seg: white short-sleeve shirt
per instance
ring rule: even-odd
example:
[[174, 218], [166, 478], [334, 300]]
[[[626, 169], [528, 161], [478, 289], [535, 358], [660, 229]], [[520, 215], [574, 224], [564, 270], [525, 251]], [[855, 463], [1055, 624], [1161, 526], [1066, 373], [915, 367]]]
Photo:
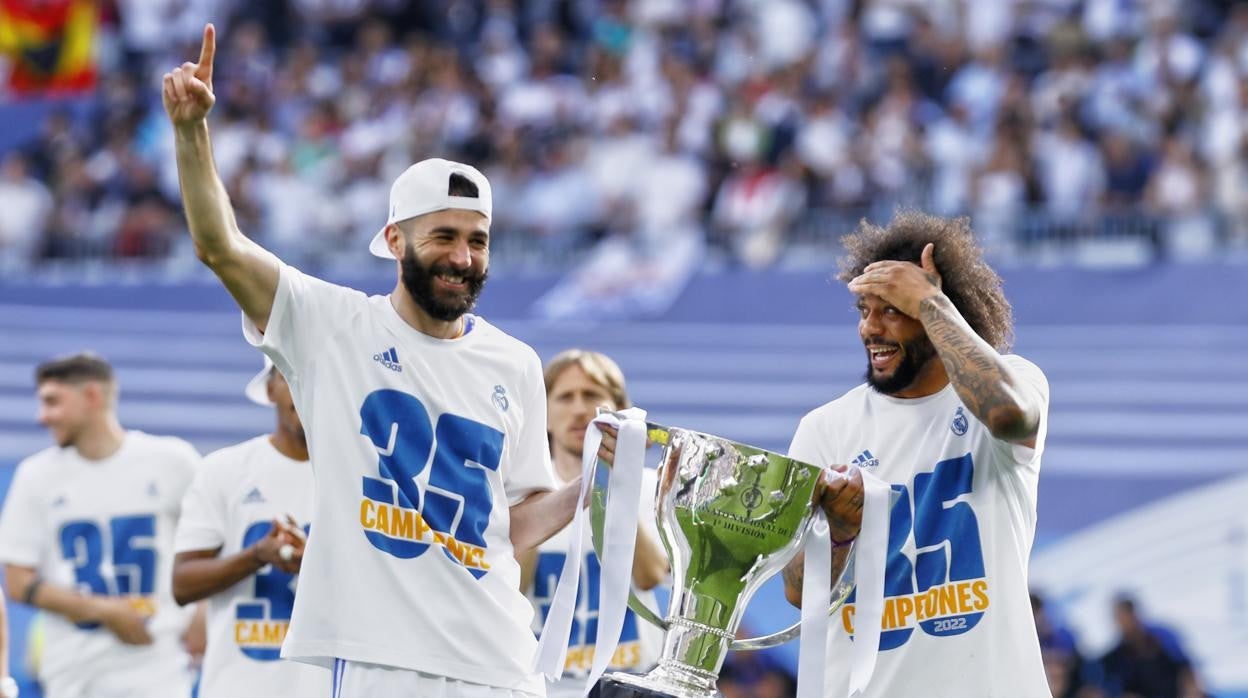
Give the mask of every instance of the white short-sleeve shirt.
[[[1028, 595], [1028, 560], [1035, 530], [1038, 473], [1047, 429], [1048, 383], [1040, 369], [1019, 356], [1004, 357], [1016, 374], [1044, 396], [1043, 414], [1034, 449], [998, 440], [962, 403], [952, 385], [924, 398], [903, 399], [882, 395], [865, 384], [805, 415], [790, 446], [791, 457], [822, 466], [845, 464], [857, 466], [891, 484], [899, 496], [891, 510], [880, 654], [866, 696], [1005, 696], [1033, 698], [1049, 697]], [[849, 654], [854, 622], [853, 597], [837, 616], [829, 637], [826, 695], [839, 698], [848, 695]]]
[[519, 572], [510, 541], [509, 506], [554, 484], [546, 439], [545, 398], [540, 361], [532, 349], [476, 316], [472, 330], [455, 341], [432, 338], [405, 324], [385, 296], [371, 296], [310, 277], [284, 265], [264, 336], [244, 318], [245, 335], [272, 359], [285, 376], [306, 429], [316, 484], [310, 537], [283, 656], [326, 664], [335, 658], [414, 670], [497, 687], [541, 693], [542, 681], [529, 670], [536, 643], [530, 628], [532, 608], [519, 589]]
[[[310, 464], [287, 457], [276, 449], [266, 435], [208, 454], [185, 499], [175, 541], [176, 553], [220, 549], [219, 557], [233, 556], [267, 535], [273, 519], [284, 520], [288, 514], [307, 529], [312, 514], [313, 478]], [[298, 578], [270, 565], [208, 599], [207, 643], [199, 689], [200, 698], [230, 698], [240, 696], [311, 696], [326, 692], [331, 674], [319, 666], [279, 659], [293, 607]]]
[[32, 568], [48, 583], [92, 594], [129, 597], [137, 608], [155, 612], [147, 626], [155, 642], [145, 646], [124, 645], [112, 632], [98, 624], [75, 624], [57, 614], [47, 614], [45, 625], [47, 651], [39, 673], [43, 682], [74, 683], [76, 675], [88, 678], [102, 671], [140, 670], [154, 662], [187, 662], [179, 641], [190, 620], [190, 609], [180, 608], [173, 600], [171, 587], [174, 535], [182, 499], [198, 468], [199, 456], [191, 445], [180, 439], [127, 430], [120, 448], [111, 456], [95, 461], [85, 459], [73, 448], [51, 447], [20, 462], [0, 515], [0, 562]]

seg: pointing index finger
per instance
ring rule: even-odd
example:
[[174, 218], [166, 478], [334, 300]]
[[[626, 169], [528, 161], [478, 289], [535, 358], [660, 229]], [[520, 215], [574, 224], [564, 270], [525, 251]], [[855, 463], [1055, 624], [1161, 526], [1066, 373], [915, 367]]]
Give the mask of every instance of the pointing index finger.
[[201, 48], [201, 52], [198, 63], [198, 75], [201, 79], [210, 80], [215, 56], [215, 26], [210, 23], [205, 26]]

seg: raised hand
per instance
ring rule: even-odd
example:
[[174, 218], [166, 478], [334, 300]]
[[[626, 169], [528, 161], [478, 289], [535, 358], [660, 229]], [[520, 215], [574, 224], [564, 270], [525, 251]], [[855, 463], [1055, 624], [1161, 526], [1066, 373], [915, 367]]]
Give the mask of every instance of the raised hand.
[[921, 265], [900, 261], [879, 261], [866, 266], [861, 274], [849, 282], [848, 289], [855, 294], [876, 296], [912, 318], [918, 318], [920, 304], [926, 297], [941, 294], [941, 278], [934, 261], [934, 245], [928, 242], [921, 254]]
[[215, 39], [215, 27], [211, 24], [206, 24], [204, 31], [201, 52], [197, 63], [186, 62], [163, 76], [162, 87], [162, 100], [168, 116], [175, 127], [194, 124], [203, 121], [215, 103], [215, 96], [212, 89], [212, 75], [216, 44]]

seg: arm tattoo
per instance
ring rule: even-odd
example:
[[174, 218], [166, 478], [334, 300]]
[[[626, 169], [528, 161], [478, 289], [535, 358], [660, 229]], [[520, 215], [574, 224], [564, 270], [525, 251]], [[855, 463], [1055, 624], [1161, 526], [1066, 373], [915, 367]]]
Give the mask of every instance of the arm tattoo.
[[804, 576], [804, 556], [796, 556], [785, 565], [782, 571], [782, 575], [785, 586], [800, 592], [803, 588]]
[[[864, 491], [859, 491], [850, 497], [845, 494], [850, 488], [843, 488], [834, 495], [830, 503], [836, 510], [837, 517], [828, 519], [832, 540], [836, 542], [845, 542], [854, 538], [857, 534], [856, 527], [860, 526], [865, 498]], [[841, 502], [841, 498], [845, 498], [845, 502]]]
[[[789, 561], [782, 570], [782, 576], [786, 589], [794, 590], [799, 599], [804, 586], [804, 555], [799, 554]], [[832, 552], [831, 578], [834, 584], [846, 567], [851, 548], [847, 546], [835, 547]]]
[[919, 318], [942, 361], [950, 381], [964, 404], [980, 421], [989, 426], [1005, 425], [1001, 434], [994, 428], [994, 435], [1009, 440], [1020, 440], [1034, 435], [1038, 425], [1021, 403], [1019, 393], [1009, 377], [998, 353], [973, 331], [945, 296], [935, 296], [924, 299], [920, 305]]

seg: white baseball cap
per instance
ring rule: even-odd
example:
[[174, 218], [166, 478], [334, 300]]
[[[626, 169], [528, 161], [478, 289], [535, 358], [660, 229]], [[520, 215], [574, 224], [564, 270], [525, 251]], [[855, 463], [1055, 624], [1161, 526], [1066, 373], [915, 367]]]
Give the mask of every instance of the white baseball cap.
[[274, 367], [272, 360], [266, 355], [264, 355], [264, 368], [252, 378], [248, 383], [245, 389], [245, 395], [254, 403], [264, 406], [272, 406], [274, 403], [269, 399], [267, 391], [267, 384], [270, 374]]
[[[481, 212], [487, 219], [491, 218], [492, 208], [491, 188], [487, 179], [480, 171], [469, 165], [438, 158], [430, 158], [412, 165], [394, 180], [390, 192], [388, 225], [432, 212], [449, 209], [460, 209]], [[478, 197], [453, 196], [449, 194], [449, 181], [452, 174], [462, 175], [476, 185], [479, 193]], [[370, 242], [369, 251], [376, 256], [388, 259], [394, 258], [388, 249], [384, 226]]]

